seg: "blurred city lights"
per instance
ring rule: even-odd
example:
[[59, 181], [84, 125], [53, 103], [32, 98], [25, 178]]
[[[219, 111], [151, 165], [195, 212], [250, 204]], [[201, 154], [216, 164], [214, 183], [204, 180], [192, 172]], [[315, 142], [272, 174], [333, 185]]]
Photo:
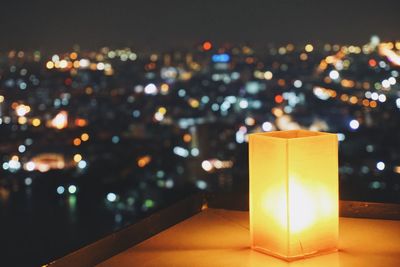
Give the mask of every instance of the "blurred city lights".
[[147, 155], [145, 156], [143, 156], [139, 158], [137, 162], [138, 166], [142, 168], [143, 167], [144, 167], [150, 163], [151, 161], [151, 157]]
[[381, 171], [385, 169], [385, 163], [381, 161], [376, 164], [376, 168]]
[[210, 161], [206, 160], [204, 161], [203, 161], [201, 165], [204, 170], [208, 172], [212, 170], [213, 167]]
[[82, 156], [79, 154], [75, 154], [73, 157], [74, 162], [78, 163], [78, 162], [82, 160]]
[[26, 146], [25, 145], [21, 145], [18, 147], [18, 150], [20, 153], [24, 153], [26, 150]]
[[31, 177], [28, 177], [24, 179], [24, 182], [26, 186], [30, 186], [31, 185], [33, 181]]
[[338, 79], [339, 77], [339, 72], [335, 70], [333, 70], [329, 72], [329, 77], [334, 80]]
[[201, 180], [197, 180], [196, 183], [196, 185], [199, 189], [204, 190], [207, 188], [207, 183], [205, 181]]
[[81, 138], [82, 141], [85, 142], [89, 140], [89, 135], [87, 133], [83, 133], [80, 138]]
[[205, 41], [202, 45], [202, 47], [204, 51], [208, 51], [212, 49], [212, 45], [211, 42], [207, 41]]
[[273, 77], [273, 75], [271, 71], [266, 71], [264, 74], [264, 78], [267, 80], [271, 80]]
[[58, 186], [56, 190], [59, 195], [63, 194], [65, 192], [65, 188], [62, 186]]
[[21, 117], [25, 116], [26, 114], [30, 112], [31, 108], [30, 107], [26, 105], [21, 104], [17, 106], [15, 110], [16, 114]]
[[5, 199], [6, 194], [19, 195], [22, 187], [27, 197], [37, 198], [38, 188], [47, 183], [51, 185], [54, 195], [68, 195], [50, 204], [63, 205], [73, 214], [85, 199], [90, 189], [105, 208], [112, 211], [112, 221], [121, 226], [130, 219], [168, 204], [171, 195], [183, 194], [189, 185], [197, 190], [231, 190], [246, 182], [246, 157], [248, 134], [278, 130], [305, 129], [316, 131], [336, 132], [340, 145], [339, 171], [344, 194], [357, 189], [364, 195], [373, 190], [372, 200], [385, 200], [397, 195], [400, 185], [396, 179], [400, 173], [397, 139], [399, 126], [397, 121], [400, 110], [399, 73], [400, 40], [384, 42], [375, 36], [372, 41], [363, 45], [342, 45], [310, 41], [303, 45], [288, 43], [277, 46], [269, 44], [260, 52], [248, 45], [226, 44], [218, 45], [209, 41], [201, 42], [192, 49], [139, 52], [126, 48], [103, 47], [96, 50], [80, 49], [78, 45], [71, 50], [57, 53], [37, 52], [13, 50], [0, 55], [0, 127], [6, 138], [0, 145], [2, 153], [0, 197]]
[[273, 129], [273, 125], [269, 122], [265, 122], [262, 124], [262, 128], [264, 132], [265, 131], [267, 132], [272, 130]]
[[305, 51], [307, 52], [311, 52], [315, 49], [314, 48], [311, 44], [307, 44], [305, 47]]
[[358, 121], [353, 119], [353, 121], [352, 119], [349, 123], [350, 128], [351, 126], [351, 129], [355, 130], [359, 128], [360, 125]]
[[83, 160], [82, 160], [78, 162], [78, 166], [81, 170], [82, 169], [86, 168], [87, 164], [87, 162]]
[[68, 188], [68, 192], [71, 194], [75, 194], [77, 191], [77, 187], [74, 185], [70, 185]]
[[108, 193], [106, 197], [109, 202], [115, 202], [117, 199], [117, 195], [115, 193], [109, 192], [111, 193]]
[[151, 84], [146, 85], [144, 89], [144, 91], [146, 94], [153, 95], [157, 93], [157, 88], [153, 83], [149, 83]]
[[68, 113], [65, 111], [61, 111], [52, 119], [51, 124], [51, 126], [55, 128], [60, 130], [66, 128], [68, 124]]

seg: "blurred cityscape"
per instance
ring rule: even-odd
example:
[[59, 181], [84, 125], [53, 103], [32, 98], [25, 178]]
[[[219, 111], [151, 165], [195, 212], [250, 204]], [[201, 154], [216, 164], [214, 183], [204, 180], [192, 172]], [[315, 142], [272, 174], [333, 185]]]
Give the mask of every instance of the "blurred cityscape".
[[[7, 51], [0, 54], [0, 229], [2, 258], [21, 266], [46, 263], [78, 248], [198, 191], [245, 193], [248, 189], [247, 134], [262, 131], [305, 129], [337, 133], [340, 141], [340, 199], [400, 203], [400, 41], [392, 40], [381, 41], [374, 35], [364, 46], [314, 43], [298, 45], [269, 46], [256, 51], [249, 45], [218, 45], [206, 40], [192, 49], [142, 54], [130, 48], [117, 49], [105, 47], [97, 51], [81, 51], [77, 45], [72, 51], [54, 54], [43, 51]], [[22, 258], [10, 258], [21, 250]]]

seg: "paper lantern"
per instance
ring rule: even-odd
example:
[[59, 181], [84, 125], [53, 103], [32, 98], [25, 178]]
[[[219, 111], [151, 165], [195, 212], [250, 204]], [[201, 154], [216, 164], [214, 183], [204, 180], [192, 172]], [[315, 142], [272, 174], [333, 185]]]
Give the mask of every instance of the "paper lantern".
[[255, 250], [269, 254], [289, 261], [327, 252], [337, 251], [338, 241], [338, 143], [336, 134], [298, 130], [250, 134], [249, 139], [249, 159], [250, 177], [249, 181], [251, 246]]

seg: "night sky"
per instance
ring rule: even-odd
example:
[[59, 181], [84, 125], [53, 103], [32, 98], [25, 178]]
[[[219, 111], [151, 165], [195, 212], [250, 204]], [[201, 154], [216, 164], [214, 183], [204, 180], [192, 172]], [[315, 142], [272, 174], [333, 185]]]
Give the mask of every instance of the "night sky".
[[141, 50], [164, 50], [174, 47], [179, 48], [192, 46], [206, 38], [216, 42], [230, 42], [239, 43], [246, 42], [257, 47], [270, 43], [278, 43], [291, 42], [298, 43], [322, 41], [344, 43], [366, 43], [372, 34], [378, 34], [383, 40], [392, 40], [400, 37], [400, 0], [362, 1], [280, 0], [273, 1], [263, 0], [228, 1], [224, 0], [187, 1], [177, 0], [164, 1], [160, 0], [135, 1], [113, 0], [72, 0], [68, 1], [48, 0], [31, 0], [27, 1], [15, 0], [2, 0], [0, 6], [0, 50], [11, 49], [45, 49], [53, 51], [60, 51], [71, 48], [75, 44], [80, 44], [83, 49], [96, 48], [107, 45], [114, 47], [129, 46]]

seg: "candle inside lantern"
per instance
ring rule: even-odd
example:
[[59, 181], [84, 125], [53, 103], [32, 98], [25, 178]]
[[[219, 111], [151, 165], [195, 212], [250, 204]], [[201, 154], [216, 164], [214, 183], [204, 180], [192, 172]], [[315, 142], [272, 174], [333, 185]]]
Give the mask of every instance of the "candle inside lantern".
[[336, 134], [298, 130], [251, 134], [249, 138], [249, 145], [250, 193], [250, 223], [251, 245], [253, 249], [290, 261], [326, 252], [337, 251], [338, 239], [338, 143]]

